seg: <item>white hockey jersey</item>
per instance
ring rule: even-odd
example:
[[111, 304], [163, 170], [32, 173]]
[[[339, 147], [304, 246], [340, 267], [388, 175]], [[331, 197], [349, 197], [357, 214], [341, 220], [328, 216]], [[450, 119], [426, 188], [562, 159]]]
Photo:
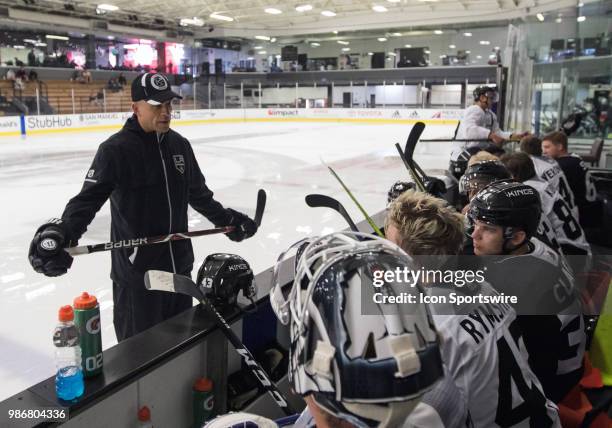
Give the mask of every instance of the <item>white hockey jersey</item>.
[[[495, 113], [489, 110], [484, 110], [476, 104], [469, 107], [465, 110], [464, 114], [459, 126], [456, 137], [459, 140], [467, 140], [471, 139], [478, 140], [487, 140], [491, 131], [507, 140], [512, 133], [502, 131], [499, 126]], [[461, 152], [467, 147], [482, 145], [486, 145], [486, 143], [478, 142], [463, 142], [459, 141], [453, 143], [451, 151], [451, 160], [457, 160]]]
[[565, 175], [558, 163], [554, 160], [544, 156], [539, 156], [529, 155], [533, 162], [537, 177], [550, 184], [551, 192], [560, 194], [570, 208], [575, 219], [579, 221], [579, 214], [577, 205], [573, 193]]
[[585, 233], [564, 199], [559, 192], [553, 192], [552, 187], [546, 182], [536, 179], [527, 180], [523, 183], [530, 186], [538, 191], [542, 205], [542, 219], [547, 219], [553, 229], [557, 241], [562, 247], [566, 246], [573, 247], [590, 255], [592, 250], [586, 239]]
[[[453, 311], [452, 305], [432, 304], [430, 306], [435, 324], [441, 338], [441, 352], [447, 376], [423, 397], [422, 402], [411, 415], [404, 427], [418, 427], [443, 426], [447, 428], [456, 427], [560, 427], [556, 406], [544, 396], [542, 385], [529, 367], [526, 357], [526, 351], [520, 349], [520, 334], [515, 311], [507, 304], [472, 305], [463, 315], [447, 315]], [[477, 294], [492, 295], [497, 294], [488, 284], [483, 283]], [[448, 285], [444, 291], [435, 294], [447, 294], [458, 290], [448, 290]]]

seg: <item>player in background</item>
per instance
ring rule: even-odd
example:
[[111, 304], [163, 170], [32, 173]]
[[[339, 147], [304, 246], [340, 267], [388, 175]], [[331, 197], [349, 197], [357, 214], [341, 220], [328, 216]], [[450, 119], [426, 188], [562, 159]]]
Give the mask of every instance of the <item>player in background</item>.
[[564, 255], [591, 255], [591, 249], [582, 228], [573, 215], [570, 208], [559, 193], [554, 193], [548, 183], [538, 178], [531, 157], [525, 153], [518, 152], [502, 155], [501, 161], [511, 173], [514, 179], [532, 187], [538, 191], [541, 200], [543, 217], [547, 218], [553, 228], [557, 241], [560, 245]]
[[[447, 375], [432, 391], [425, 394], [422, 402], [409, 417], [409, 422], [415, 426], [476, 427], [559, 426], [556, 408], [544, 395], [541, 384], [530, 368], [518, 345], [520, 331], [514, 310], [508, 305], [471, 305], [457, 314], [452, 304], [429, 304], [435, 324], [441, 338], [441, 349]], [[389, 208], [385, 224], [386, 237], [401, 247], [421, 266], [431, 269], [460, 269], [453, 261], [462, 248], [465, 233], [464, 218], [442, 200], [414, 190], [408, 190], [397, 198]], [[447, 296], [451, 293], [496, 295], [490, 284], [473, 282], [460, 287], [432, 282], [424, 284], [425, 293]]]
[[542, 150], [543, 154], [556, 160], [566, 176], [569, 186], [573, 193], [575, 202], [579, 211], [579, 221], [583, 222], [585, 218], [590, 218], [588, 211], [589, 207], [589, 201], [595, 201], [595, 190], [594, 186], [587, 177], [587, 168], [578, 154], [568, 152], [568, 137], [562, 132], [554, 132], [546, 135], [542, 139]]
[[[384, 239], [364, 234], [336, 233], [312, 240], [298, 255], [297, 270], [290, 290], [285, 294], [276, 276], [270, 295], [272, 307], [280, 321], [290, 326], [289, 377], [294, 392], [303, 396], [308, 406], [296, 426], [326, 428], [400, 427], [426, 391], [431, 390], [443, 374], [437, 333], [425, 304], [376, 303], [372, 296], [376, 291], [385, 296], [399, 295], [403, 292], [417, 297], [421, 287], [410, 288], [398, 281], [380, 281], [379, 272], [414, 267], [411, 260], [399, 247]], [[284, 255], [280, 255], [275, 274], [281, 270]], [[362, 301], [371, 302], [362, 309]]]
[[485, 258], [488, 279], [497, 291], [517, 296], [518, 302], [515, 306], [525, 345], [529, 355], [529, 364], [543, 385], [546, 396], [556, 403], [560, 402], [582, 376], [583, 368], [582, 364], [586, 341], [583, 318], [572, 273], [564, 258], [534, 237], [542, 210], [539, 196], [536, 190], [524, 184], [515, 182], [496, 182], [483, 189], [472, 199], [468, 213], [475, 254], [479, 256], [502, 256], [493, 258]]
[[500, 129], [496, 115], [491, 109], [498, 99], [497, 89], [495, 87], [483, 86], [479, 86], [473, 90], [474, 104], [466, 109], [458, 129], [456, 138], [460, 140], [490, 140], [490, 142], [468, 142], [462, 141], [453, 143], [451, 154], [451, 161], [457, 160], [462, 151], [466, 148], [477, 146], [488, 151], [498, 152], [499, 153], [503, 152], [503, 144], [510, 140], [518, 140], [528, 134], [527, 132], [519, 133], [505, 132]]
[[531, 135], [523, 138], [520, 143], [520, 151], [529, 155], [533, 162], [536, 174], [539, 178], [547, 182], [551, 186], [551, 191], [560, 194], [572, 211], [574, 218], [579, 219], [579, 211], [574, 199], [574, 195], [572, 190], [563, 171], [555, 159], [542, 155], [542, 141], [536, 136]]

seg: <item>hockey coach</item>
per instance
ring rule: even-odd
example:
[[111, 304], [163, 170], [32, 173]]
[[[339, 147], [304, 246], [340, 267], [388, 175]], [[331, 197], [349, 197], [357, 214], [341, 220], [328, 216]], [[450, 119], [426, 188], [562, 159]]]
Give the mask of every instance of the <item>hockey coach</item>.
[[[187, 210], [189, 205], [208, 219], [217, 227], [236, 226], [228, 236], [232, 241], [240, 241], [255, 234], [258, 225], [245, 214], [223, 206], [213, 198], [213, 192], [208, 188], [188, 140], [170, 128], [173, 100], [182, 98], [172, 91], [167, 77], [158, 73], [143, 73], [133, 80], [131, 90], [133, 115], [127, 120], [122, 129], [100, 145], [79, 193], [69, 201], [60, 219], [52, 219], [38, 228], [30, 246], [29, 260], [35, 271], [50, 276], [64, 275], [72, 264], [72, 257], [62, 250], [52, 252], [39, 246], [43, 240], [52, 238], [62, 247], [74, 246], [103, 204], [110, 198], [111, 220], [111, 240], [116, 241], [188, 231]], [[121, 341], [181, 312], [192, 306], [192, 298], [184, 295], [145, 290], [144, 274], [147, 270], [154, 269], [189, 275], [194, 263], [193, 249], [189, 239], [160, 244], [112, 251], [111, 278], [113, 282], [114, 324], [117, 339]]]

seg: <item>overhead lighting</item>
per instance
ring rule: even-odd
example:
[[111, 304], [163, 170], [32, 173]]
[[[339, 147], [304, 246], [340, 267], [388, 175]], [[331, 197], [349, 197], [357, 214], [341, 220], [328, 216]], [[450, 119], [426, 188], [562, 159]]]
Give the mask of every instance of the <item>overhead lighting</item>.
[[369, 57], [370, 56], [373, 56], [375, 54], [372, 52], [368, 52]]
[[246, 59], [250, 61], [254, 60], [254, 57], [249, 57]]
[[275, 15], [283, 13], [282, 12], [282, 11], [278, 9], [274, 8], [268, 8], [264, 9], [265, 14], [266, 13]]
[[343, 50], [342, 51], [346, 52], [351, 50], [349, 49], [351, 48], [346, 47], [341, 49]]
[[430, 53], [431, 55], [431, 51], [429, 50], [425, 50], [424, 53], [429, 55]]
[[270, 37], [266, 36], [257, 35], [256, 34], [255, 39], [259, 40], [270, 41]]
[[482, 40], [478, 43], [481, 45], [490, 45], [490, 41], [484, 40]]
[[434, 30], [434, 34], [439, 35], [443, 34], [443, 31], [441, 30]]
[[466, 50], [465, 52], [466, 54], [470, 54], [472, 52], [470, 50]]
[[118, 10], [119, 8], [120, 7], [110, 4], [99, 4], [98, 6], [97, 4], [97, 9], [113, 12]]
[[345, 45], [349, 45], [350, 43], [351, 42], [340, 40], [338, 40], [337, 43], [340, 44]]
[[274, 37], [272, 37], [271, 39], [270, 37], [270, 42], [273, 43], [274, 43], [278, 40]]
[[393, 36], [396, 37], [401, 37], [402, 35], [402, 33], [396, 32], [390, 34]]
[[583, 7], [584, 5], [584, 3], [583, 2], [579, 2], [578, 5], [578, 7]]
[[542, 13], [538, 13], [537, 12], [536, 17], [540, 22], [543, 22], [545, 19], [544, 15]]
[[278, 54], [276, 55], [275, 56], [276, 59], [280, 59], [283, 57], [279, 54]]
[[70, 39], [69, 38], [64, 36], [53, 35], [49, 35], [49, 34], [45, 36], [48, 40], [49, 39], [62, 40], [66, 41]]
[[305, 12], [309, 11], [313, 9], [313, 6], [309, 4], [304, 4], [306, 5], [301, 5], [296, 7], [295, 10], [299, 12]]
[[310, 45], [313, 47], [319, 47], [320, 45], [320, 43], [314, 42], [313, 41]]
[[562, 19], [563, 18], [559, 17], [555, 19], [555, 22], [558, 23], [562, 23]]
[[25, 49], [25, 46], [21, 45], [14, 45], [13, 48], [16, 49]]
[[264, 48], [261, 46], [256, 46], [252, 49], [256, 50], [260, 50]]
[[194, 26], [201, 27], [204, 25], [204, 21], [196, 17], [192, 17], [194, 18], [186, 18], [180, 19], [179, 24], [182, 26], [187, 26], [191, 25]]
[[38, 42], [37, 40], [31, 39], [23, 39], [24, 42], [34, 44]]
[[[321, 15], [328, 17], [332, 17], [336, 16], [336, 13], [332, 11], [328, 10], [323, 10], [322, 12], [321, 10]], [[337, 32], [334, 33], [337, 34]]]
[[234, 19], [234, 18], [227, 16], [215, 13], [211, 14], [210, 13], [210, 18], [213, 19], [230, 22], [235, 20]]
[[477, 55], [476, 59], [477, 58], [478, 59], [482, 59], [482, 56], [481, 55]]
[[339, 31], [335, 30], [333, 31], [332, 32], [332, 33], [337, 35], [339, 33], [337, 32]]
[[466, 37], [472, 37], [472, 33], [470, 32], [465, 32], [462, 34]]
[[577, 22], [584, 22], [586, 20], [586, 16], [578, 16], [577, 18]]
[[390, 3], [398, 3], [402, 0], [386, 0]]
[[494, 50], [499, 51], [500, 49], [500, 47], [499, 46], [495, 46], [494, 49]]
[[397, 54], [393, 52], [389, 52], [388, 55], [393, 56], [397, 56]]
[[35, 46], [39, 47], [43, 47], [47, 46], [47, 43], [42, 42], [39, 42], [35, 43]]
[[380, 42], [384, 42], [387, 41], [387, 38], [383, 37], [379, 37], [377, 40]]
[[258, 54], [263, 55], [267, 54], [267, 52], [265, 51], [259, 51]]
[[446, 58], [448, 56], [444, 55], [440, 55], [439, 58], [442, 59]]
[[388, 10], [387, 8], [381, 5], [373, 5], [372, 8], [373, 11], [381, 13], [383, 12], [387, 12]]
[[450, 46], [449, 44], [449, 49], [455, 49], [456, 47], [456, 45], [452, 44]]
[[436, 2], [439, 0], [417, 0], [420, 2], [425, 2], [423, 3], [428, 2]]
[[411, 44], [407, 44], [406, 43], [405, 48], [412, 48], [412, 45]]

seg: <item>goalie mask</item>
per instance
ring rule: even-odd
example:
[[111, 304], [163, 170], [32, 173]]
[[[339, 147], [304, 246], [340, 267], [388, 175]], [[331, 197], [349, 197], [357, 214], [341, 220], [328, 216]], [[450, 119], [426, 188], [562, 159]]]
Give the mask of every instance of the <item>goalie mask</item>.
[[419, 303], [392, 304], [388, 303], [375, 303], [374, 292], [384, 296], [414, 295], [417, 299], [421, 290], [419, 284], [381, 280], [384, 272], [407, 269], [412, 270], [412, 259], [398, 247], [389, 241], [366, 234], [344, 232], [325, 236], [314, 240], [303, 250], [291, 288], [285, 299], [277, 279], [271, 294], [272, 306], [282, 323], [289, 323], [291, 336], [289, 375], [294, 391], [304, 396], [311, 394], [316, 403], [330, 413], [359, 427], [379, 426], [384, 427], [400, 426], [425, 392], [432, 388], [443, 373], [436, 331], [426, 306]]
[[225, 306], [235, 305], [239, 291], [241, 291], [245, 297], [251, 300], [255, 298], [257, 291], [252, 270], [249, 265], [242, 257], [232, 254], [217, 253], [207, 256], [198, 271], [197, 278], [197, 285], [202, 292], [214, 305]]

